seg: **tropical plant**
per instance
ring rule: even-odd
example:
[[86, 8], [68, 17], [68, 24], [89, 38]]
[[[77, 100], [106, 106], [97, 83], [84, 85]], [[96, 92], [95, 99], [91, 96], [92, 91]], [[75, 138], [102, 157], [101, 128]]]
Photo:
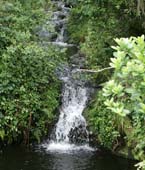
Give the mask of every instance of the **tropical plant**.
[[39, 37], [35, 33], [36, 27], [42, 25], [46, 22], [46, 18], [50, 17], [46, 12], [44, 8], [44, 3], [48, 5], [48, 1], [29, 1], [28, 4], [23, 1], [16, 1], [11, 0], [7, 1], [0, 1], [0, 71], [0, 139], [7, 143], [11, 143], [15, 141], [29, 143], [29, 141], [36, 140], [39, 142], [42, 135], [46, 135], [48, 130], [48, 126], [55, 116], [54, 112], [58, 105], [59, 99], [59, 91], [60, 83], [57, 79], [55, 73], [56, 68], [64, 58], [60, 51], [52, 46], [49, 46], [44, 48], [39, 41]]
[[[103, 94], [106, 98], [105, 102], [104, 102], [107, 107], [107, 109], [116, 114], [124, 119], [124, 131], [126, 135], [126, 140], [128, 147], [131, 147], [134, 155], [136, 159], [143, 160], [145, 157], [145, 151], [144, 153], [145, 144], [144, 140], [145, 136], [145, 55], [144, 50], [145, 52], [145, 47], [144, 36], [127, 38], [115, 39], [117, 46], [111, 47], [117, 51], [114, 54], [114, 58], [111, 58], [111, 62], [110, 64], [114, 69], [114, 73], [111, 80], [106, 83], [103, 89]], [[129, 120], [130, 124], [125, 124], [126, 120]]]

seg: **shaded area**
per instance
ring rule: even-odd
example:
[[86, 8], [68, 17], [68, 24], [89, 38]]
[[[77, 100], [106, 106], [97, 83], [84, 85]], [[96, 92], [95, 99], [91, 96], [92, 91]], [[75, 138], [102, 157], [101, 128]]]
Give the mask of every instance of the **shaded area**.
[[43, 150], [39, 149], [34, 149], [34, 148], [29, 150], [21, 147], [16, 146], [15, 148], [14, 146], [6, 149], [0, 154], [0, 169], [3, 170], [136, 170], [133, 166], [133, 162], [129, 160], [116, 157], [112, 155], [104, 153], [92, 152], [83, 151], [66, 153], [55, 153], [47, 152]]

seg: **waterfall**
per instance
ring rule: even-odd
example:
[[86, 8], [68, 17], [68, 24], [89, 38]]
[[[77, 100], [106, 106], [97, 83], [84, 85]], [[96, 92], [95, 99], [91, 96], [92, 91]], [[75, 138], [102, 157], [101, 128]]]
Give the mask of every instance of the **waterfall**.
[[64, 83], [64, 86], [62, 92], [62, 105], [60, 109], [60, 114], [59, 119], [57, 125], [56, 123], [55, 136], [56, 142], [72, 143], [82, 143], [88, 141], [88, 133], [86, 129], [86, 122], [82, 114], [88, 100], [88, 89], [81, 80], [74, 80], [72, 76], [69, 72], [68, 75], [64, 77], [60, 77]]
[[[79, 61], [76, 66], [75, 64], [75, 68], [71, 67], [64, 67], [63, 71], [58, 71], [58, 76], [60, 80], [61, 80], [63, 84], [62, 93], [62, 102], [61, 100], [62, 105], [60, 107], [59, 112], [60, 110], [60, 115], [55, 127], [52, 135], [52, 139], [48, 141], [48, 143], [43, 144], [43, 147], [47, 148], [47, 150], [71, 150], [86, 149], [90, 150], [91, 148], [88, 146], [89, 140], [87, 128], [86, 121], [82, 114], [85, 108], [88, 101], [90, 89], [85, 85], [87, 83], [84, 81], [80, 79], [82, 78], [76, 78], [75, 75], [76, 71], [79, 66]], [[66, 7], [64, 2], [58, 1], [52, 1], [57, 7], [58, 11], [53, 12], [52, 18], [50, 22], [54, 24], [57, 29], [57, 36], [55, 40], [48, 42], [58, 46], [65, 47], [72, 47], [76, 45], [72, 44], [68, 44], [65, 29], [66, 31], [66, 23], [70, 8]], [[79, 56], [79, 54], [78, 53], [73, 56]], [[49, 33], [46, 34], [49, 35]]]

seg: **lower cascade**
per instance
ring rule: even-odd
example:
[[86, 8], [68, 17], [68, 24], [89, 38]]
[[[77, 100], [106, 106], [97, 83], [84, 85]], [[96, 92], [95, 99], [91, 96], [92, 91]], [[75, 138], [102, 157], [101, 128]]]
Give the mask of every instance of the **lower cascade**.
[[61, 75], [60, 79], [62, 80], [64, 84], [62, 92], [62, 104], [60, 108], [60, 114], [59, 118], [52, 135], [52, 140], [49, 141], [49, 144], [44, 144], [45, 148], [46, 146], [48, 150], [78, 150], [83, 149], [92, 150], [92, 148], [88, 146], [89, 140], [89, 135], [86, 126], [86, 121], [82, 114], [82, 113], [86, 106], [89, 96], [89, 88], [85, 86], [85, 84], [83, 81], [74, 79], [73, 76], [73, 72], [74, 70], [71, 71], [67, 70], [67, 75], [63, 76]]
[[85, 88], [72, 83], [73, 84], [67, 84], [67, 82], [64, 86], [64, 89], [62, 102], [63, 102], [62, 106], [60, 110], [60, 115], [59, 120], [56, 126], [55, 137], [56, 135], [56, 141], [59, 142], [77, 142], [77, 139], [78, 141], [80, 136], [80, 140], [88, 140], [88, 133], [86, 129], [86, 123], [84, 117], [82, 116], [82, 112], [84, 109], [86, 104], [87, 98], [87, 89]]

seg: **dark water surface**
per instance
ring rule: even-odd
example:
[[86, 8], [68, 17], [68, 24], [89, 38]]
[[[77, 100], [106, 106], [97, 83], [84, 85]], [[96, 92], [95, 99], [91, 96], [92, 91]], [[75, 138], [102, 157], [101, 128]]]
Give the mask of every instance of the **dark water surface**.
[[45, 150], [33, 148], [34, 149], [25, 149], [27, 148], [13, 146], [13, 147], [6, 148], [3, 152], [0, 153], [0, 170], [135, 170], [135, 169], [132, 162], [126, 159], [124, 159], [108, 154], [104, 154], [96, 151], [94, 152], [80, 151], [67, 153], [47, 152]]

